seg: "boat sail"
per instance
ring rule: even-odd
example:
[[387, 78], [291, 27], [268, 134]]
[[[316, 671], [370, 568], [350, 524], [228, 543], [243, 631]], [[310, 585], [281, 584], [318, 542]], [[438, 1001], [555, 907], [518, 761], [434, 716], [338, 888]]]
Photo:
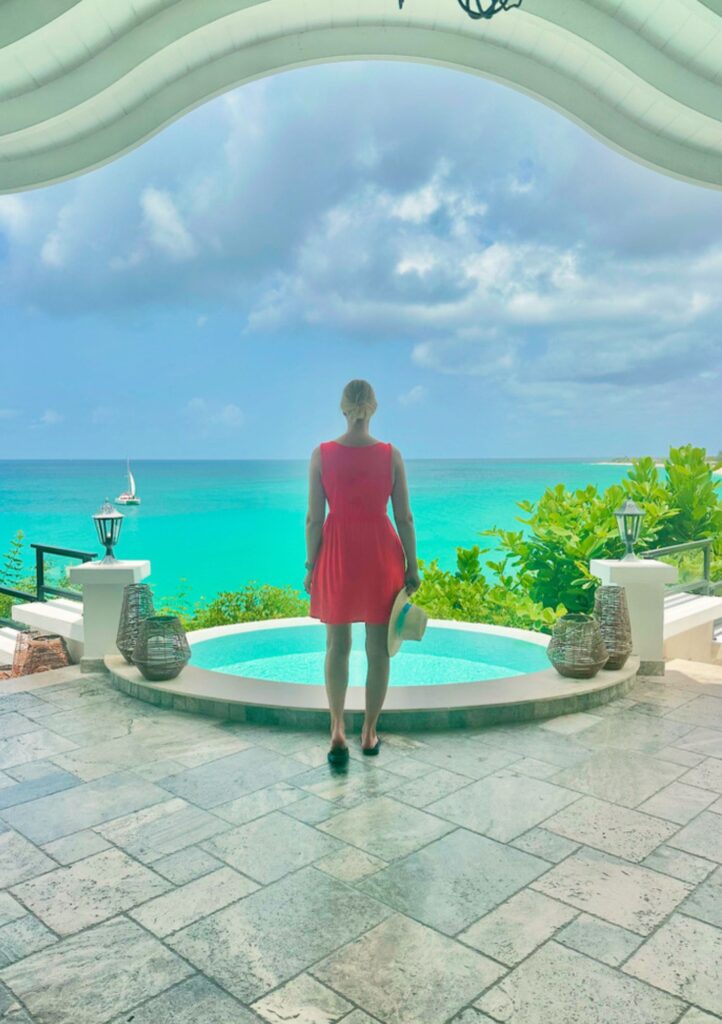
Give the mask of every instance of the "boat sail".
[[129, 459], [127, 463], [128, 490], [119, 495], [116, 499], [116, 503], [124, 505], [138, 505], [142, 502], [136, 491], [136, 486], [135, 479], [131, 470]]

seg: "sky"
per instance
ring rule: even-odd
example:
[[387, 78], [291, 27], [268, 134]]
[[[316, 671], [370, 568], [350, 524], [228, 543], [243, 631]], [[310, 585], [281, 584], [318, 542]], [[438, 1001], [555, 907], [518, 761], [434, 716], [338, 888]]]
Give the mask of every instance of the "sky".
[[318, 442], [344, 433], [339, 396], [349, 378], [369, 379], [380, 405], [371, 423], [372, 436], [395, 443], [408, 458], [579, 458], [663, 453], [670, 445], [691, 442], [722, 450], [722, 192], [675, 180], [621, 155], [548, 107], [507, 87], [455, 71], [406, 63], [353, 62], [295, 70], [231, 91], [190, 113], [129, 154], [72, 181], [0, 198], [0, 446], [4, 458], [307, 458]]

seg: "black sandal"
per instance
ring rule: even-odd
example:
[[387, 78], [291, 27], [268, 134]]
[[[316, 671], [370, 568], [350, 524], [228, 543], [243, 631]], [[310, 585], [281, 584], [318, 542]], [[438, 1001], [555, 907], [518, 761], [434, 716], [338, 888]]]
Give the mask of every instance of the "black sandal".
[[381, 743], [381, 739], [378, 737], [376, 743], [373, 747], [367, 748], [362, 747], [362, 751], [363, 755], [368, 756], [374, 756], [378, 755]]
[[343, 746], [344, 747], [338, 746], [333, 747], [328, 751], [327, 758], [328, 762], [332, 765], [337, 766], [346, 764], [349, 759], [349, 749], [347, 745]]

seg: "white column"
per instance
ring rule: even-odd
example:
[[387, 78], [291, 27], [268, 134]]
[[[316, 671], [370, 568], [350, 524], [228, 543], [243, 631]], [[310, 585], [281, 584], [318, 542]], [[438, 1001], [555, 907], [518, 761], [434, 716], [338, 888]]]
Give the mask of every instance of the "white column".
[[664, 610], [665, 586], [676, 581], [678, 577], [677, 567], [650, 559], [594, 560], [589, 563], [592, 574], [600, 578], [603, 584], [618, 584], [625, 588], [632, 630], [633, 653], [640, 658], [640, 673], [645, 674], [664, 674], [663, 644], [664, 640]]
[[82, 585], [83, 595], [83, 616], [84, 648], [81, 669], [91, 671], [103, 667], [105, 656], [119, 653], [116, 642], [124, 589], [127, 584], [136, 583], [150, 576], [150, 561], [89, 562], [69, 568], [68, 572], [71, 582]]

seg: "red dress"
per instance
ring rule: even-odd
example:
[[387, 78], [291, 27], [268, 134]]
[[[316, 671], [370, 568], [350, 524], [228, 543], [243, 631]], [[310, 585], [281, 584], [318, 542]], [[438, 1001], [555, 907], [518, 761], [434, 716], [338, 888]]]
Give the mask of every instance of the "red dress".
[[361, 622], [382, 624], [388, 622], [394, 599], [404, 585], [406, 560], [401, 541], [387, 514], [387, 505], [392, 489], [392, 445], [382, 442], [360, 447], [353, 447], [331, 441], [320, 444], [322, 483], [329, 507], [311, 580], [310, 616], [330, 624]]

